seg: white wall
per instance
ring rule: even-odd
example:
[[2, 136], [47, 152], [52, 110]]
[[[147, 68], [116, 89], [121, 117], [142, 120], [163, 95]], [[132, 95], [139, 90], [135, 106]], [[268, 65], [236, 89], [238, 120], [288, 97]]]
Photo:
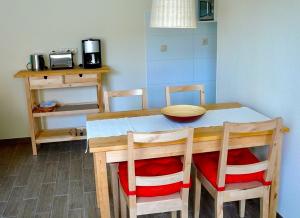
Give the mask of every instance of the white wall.
[[300, 0], [266, 0], [262, 1], [240, 0], [228, 0], [224, 1], [219, 1], [218, 20], [217, 85], [217, 102], [230, 101], [238, 101], [272, 117], [282, 116], [286, 125], [291, 128], [291, 132], [285, 137], [282, 156], [283, 156], [282, 165], [279, 211], [282, 216], [286, 218], [299, 218], [300, 172], [299, 174], [300, 158], [300, 101], [299, 103], [300, 95], [299, 89], [300, 85], [300, 30], [299, 26], [300, 16], [299, 12], [300, 4]]
[[[8, 1], [1, 1], [0, 14], [0, 120], [0, 138], [11, 138], [28, 136], [28, 122], [25, 101], [24, 87], [21, 79], [13, 79], [14, 74], [19, 70], [25, 68], [30, 53], [38, 52], [47, 53], [53, 49], [62, 48], [80, 48], [82, 39], [94, 37], [102, 39], [104, 43], [104, 63], [112, 67], [113, 71], [106, 79], [110, 89], [123, 89], [146, 86], [144, 13], [150, 10], [151, 0], [145, 0], [56, 0], [10, 0]], [[89, 101], [95, 97], [93, 89], [86, 89], [82, 91], [74, 89], [62, 93], [55, 90], [45, 93], [44, 98], [70, 102], [76, 101], [75, 96], [82, 101]], [[59, 119], [59, 125], [72, 125], [64, 120]], [[49, 122], [50, 127], [55, 122], [57, 127], [57, 118]], [[81, 125], [84, 120], [82, 117], [78, 121]]]

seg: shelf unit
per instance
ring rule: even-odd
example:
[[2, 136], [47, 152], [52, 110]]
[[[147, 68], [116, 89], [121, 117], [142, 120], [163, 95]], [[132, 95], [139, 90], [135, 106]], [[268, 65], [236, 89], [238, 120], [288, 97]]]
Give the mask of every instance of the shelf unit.
[[[41, 124], [42, 122], [41, 118], [45, 117], [56, 116], [82, 115], [103, 112], [102, 81], [102, 74], [110, 72], [110, 68], [106, 66], [95, 69], [85, 69], [79, 68], [64, 70], [48, 70], [35, 72], [23, 70], [18, 72], [14, 77], [24, 79], [29, 120], [33, 155], [37, 155], [37, 145], [43, 143], [79, 140], [86, 139], [86, 135], [76, 135], [75, 132], [76, 127], [72, 128], [56, 129], [43, 129]], [[70, 104], [60, 105], [51, 112], [40, 112], [36, 109], [39, 102], [39, 90], [62, 88], [84, 87], [88, 87], [91, 86], [97, 86], [97, 102], [91, 103]]]

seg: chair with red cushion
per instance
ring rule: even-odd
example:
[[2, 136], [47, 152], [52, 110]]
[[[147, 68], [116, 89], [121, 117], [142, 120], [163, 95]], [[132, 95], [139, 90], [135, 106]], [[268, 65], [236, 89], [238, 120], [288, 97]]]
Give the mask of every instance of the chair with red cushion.
[[[147, 99], [147, 93], [146, 89], [140, 89], [122, 90], [108, 91], [104, 91], [103, 98], [104, 104], [104, 108], [105, 112], [111, 112], [111, 108], [110, 101], [111, 98], [120, 97], [140, 97], [141, 99], [141, 109], [147, 109], [148, 100]], [[114, 214], [115, 218], [119, 218], [119, 194], [118, 177], [117, 173], [118, 163], [112, 163], [110, 164], [109, 164], [111, 183], [112, 192], [113, 198], [113, 202]]]
[[[181, 211], [181, 217], [188, 218], [188, 199], [190, 183], [190, 175], [192, 154], [193, 136], [193, 129], [188, 128], [174, 131], [154, 133], [128, 133], [128, 161], [119, 164], [119, 179], [121, 207], [121, 218], [126, 217], [127, 213], [126, 205], [128, 205], [130, 218], [134, 218], [140, 215], [168, 212], [172, 212], [172, 217], [176, 217], [176, 211]], [[183, 160], [182, 162], [181, 157], [165, 157], [153, 159], [141, 160], [136, 160], [136, 149], [140, 144], [149, 143], [153, 144], [162, 143], [167, 147], [173, 144], [169, 142], [177, 141], [182, 140], [185, 151]], [[148, 157], [151, 158], [151, 153]]]
[[[261, 198], [261, 218], [267, 218], [269, 209], [269, 194], [276, 154], [276, 148], [280, 145], [282, 137], [281, 129], [282, 123], [281, 117], [270, 121], [251, 123], [246, 123], [242, 124], [225, 122], [224, 125], [223, 137], [220, 152], [216, 152], [197, 154], [193, 156], [194, 165], [196, 169], [195, 192], [195, 206], [194, 217], [199, 217], [200, 213], [200, 207], [201, 185], [205, 187], [215, 200], [215, 217], [219, 218], [223, 218], [223, 202], [240, 201], [240, 217], [244, 217], [245, 213], [245, 204], [247, 199], [257, 198]], [[238, 137], [238, 134], [248, 134], [252, 132], [262, 132], [269, 131], [272, 136], [271, 140], [266, 140], [266, 144], [269, 144], [268, 157], [266, 161], [260, 161], [248, 148], [236, 149], [230, 149], [230, 137]]]

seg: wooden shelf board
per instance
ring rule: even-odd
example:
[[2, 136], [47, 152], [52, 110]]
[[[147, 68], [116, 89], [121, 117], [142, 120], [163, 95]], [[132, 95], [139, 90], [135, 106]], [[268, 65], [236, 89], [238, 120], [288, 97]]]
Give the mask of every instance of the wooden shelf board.
[[77, 68], [72, 69], [54, 70], [33, 71], [23, 70], [19, 71], [15, 76], [17, 78], [36, 77], [46, 76], [65, 75], [84, 74], [106, 73], [108, 73], [111, 71], [109, 67], [107, 66], [102, 66], [104, 67], [93, 69], [86, 69], [77, 67]]
[[98, 113], [99, 111], [98, 105], [96, 104], [78, 104], [74, 105], [64, 105], [56, 108], [55, 111], [49, 112], [33, 112], [33, 117], [37, 117], [56, 116], [75, 115], [80, 114], [89, 114]]
[[56, 129], [42, 130], [41, 129], [37, 135], [35, 140], [37, 144], [44, 143], [56, 142], [65, 141], [70, 141], [81, 140], [86, 139], [86, 136], [75, 136], [71, 134], [71, 130], [75, 128], [67, 128], [65, 129]]
[[62, 88], [85, 87], [96, 86], [99, 84], [96, 82], [86, 82], [84, 83], [77, 83], [67, 84], [51, 85], [32, 86], [29, 88], [32, 90], [50, 89]]

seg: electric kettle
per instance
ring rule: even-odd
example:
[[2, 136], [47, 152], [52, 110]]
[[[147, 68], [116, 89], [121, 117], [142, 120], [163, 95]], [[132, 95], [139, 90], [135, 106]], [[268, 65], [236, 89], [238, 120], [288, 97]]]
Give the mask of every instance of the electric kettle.
[[38, 71], [45, 70], [46, 68], [44, 58], [45, 57], [41, 54], [33, 54], [31, 55], [30, 56], [30, 61], [27, 65], [27, 67], [26, 65], [27, 70]]

